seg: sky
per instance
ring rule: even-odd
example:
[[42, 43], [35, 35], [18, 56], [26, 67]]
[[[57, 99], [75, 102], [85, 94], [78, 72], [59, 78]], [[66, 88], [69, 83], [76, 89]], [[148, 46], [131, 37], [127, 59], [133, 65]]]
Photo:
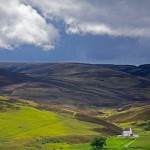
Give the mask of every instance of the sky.
[[0, 61], [3, 62], [73, 62], [89, 63], [104, 64], [132, 64], [137, 65], [150, 63], [150, 0], [74, 0], [0, 0]]

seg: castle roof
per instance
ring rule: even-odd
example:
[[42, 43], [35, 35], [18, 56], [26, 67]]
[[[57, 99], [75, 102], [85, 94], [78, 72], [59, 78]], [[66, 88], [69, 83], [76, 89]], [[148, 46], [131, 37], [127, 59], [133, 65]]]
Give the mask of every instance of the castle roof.
[[124, 131], [131, 131], [131, 128], [124, 128], [123, 132]]

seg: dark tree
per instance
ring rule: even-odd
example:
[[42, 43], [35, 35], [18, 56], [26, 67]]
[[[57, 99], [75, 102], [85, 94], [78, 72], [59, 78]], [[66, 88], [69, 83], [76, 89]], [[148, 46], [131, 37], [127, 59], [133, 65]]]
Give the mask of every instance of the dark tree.
[[91, 142], [91, 144], [90, 145], [95, 149], [101, 150], [105, 144], [106, 147], [106, 138], [102, 137], [95, 137]]

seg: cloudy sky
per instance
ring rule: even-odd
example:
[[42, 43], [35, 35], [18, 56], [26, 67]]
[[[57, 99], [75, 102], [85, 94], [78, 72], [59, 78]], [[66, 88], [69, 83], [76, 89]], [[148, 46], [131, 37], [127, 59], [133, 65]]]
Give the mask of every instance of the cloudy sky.
[[0, 61], [37, 62], [75, 62], [98, 63], [128, 64], [133, 64], [137, 65], [145, 63], [150, 63], [150, 0], [0, 0]]

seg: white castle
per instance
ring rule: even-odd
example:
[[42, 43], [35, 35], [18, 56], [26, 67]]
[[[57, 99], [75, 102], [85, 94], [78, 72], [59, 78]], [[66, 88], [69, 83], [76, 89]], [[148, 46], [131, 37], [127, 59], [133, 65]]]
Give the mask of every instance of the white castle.
[[119, 135], [116, 137], [121, 138], [136, 138], [140, 136], [138, 135], [133, 134], [133, 132], [131, 128], [124, 128], [122, 134], [123, 135]]

